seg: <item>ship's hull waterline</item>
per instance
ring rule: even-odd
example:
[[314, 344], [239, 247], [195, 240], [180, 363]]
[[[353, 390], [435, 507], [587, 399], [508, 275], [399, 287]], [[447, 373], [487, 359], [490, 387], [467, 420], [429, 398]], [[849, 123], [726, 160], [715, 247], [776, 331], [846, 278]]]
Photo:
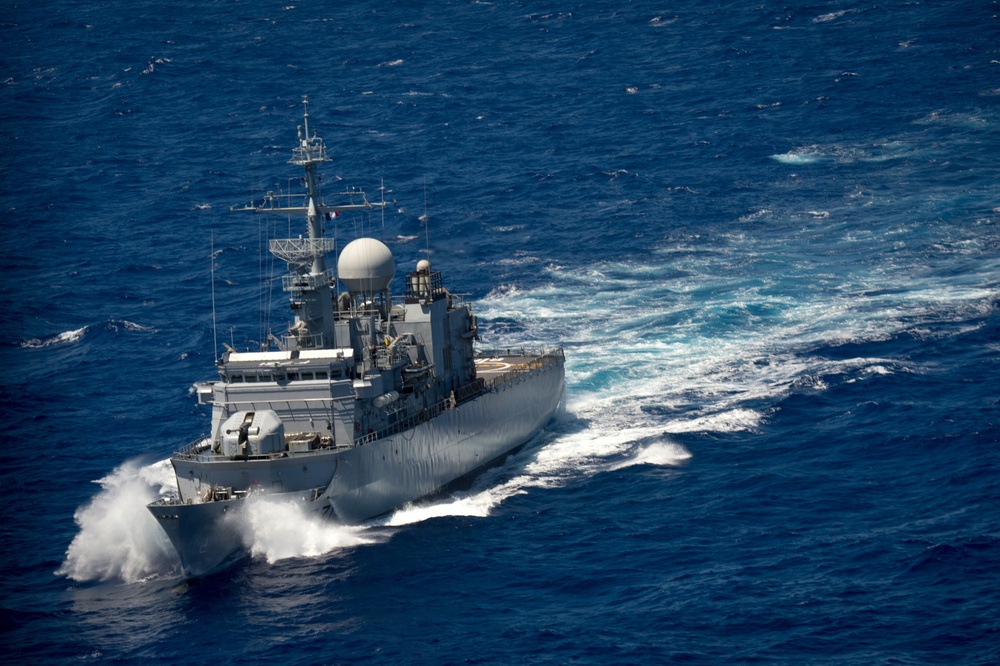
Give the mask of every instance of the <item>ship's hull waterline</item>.
[[[178, 552], [185, 576], [201, 576], [223, 568], [250, 548], [252, 537], [242, 514], [246, 503], [260, 499], [289, 500], [299, 503], [307, 511], [344, 524], [357, 524], [438, 492], [460, 479], [495, 464], [530, 440], [549, 422], [561, 401], [565, 379], [561, 356], [557, 361], [518, 377], [410, 429], [359, 446], [284, 456], [285, 473], [273, 461], [231, 461], [233, 478], [250, 479], [249, 492], [236, 497], [193, 503], [166, 501], [148, 505]], [[292, 473], [326, 475], [327, 484], [310, 488], [308, 480], [297, 479], [293, 483], [301, 489], [283, 493], [281, 483], [272, 480], [286, 475], [291, 483]], [[197, 462], [179, 456], [173, 460], [179, 482], [192, 477]]]

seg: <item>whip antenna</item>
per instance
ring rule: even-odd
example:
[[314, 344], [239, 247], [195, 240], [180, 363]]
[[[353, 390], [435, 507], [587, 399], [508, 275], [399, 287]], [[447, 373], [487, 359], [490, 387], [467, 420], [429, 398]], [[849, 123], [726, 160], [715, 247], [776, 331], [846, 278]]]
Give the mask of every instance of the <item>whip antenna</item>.
[[218, 359], [217, 325], [215, 292], [214, 279], [214, 261], [215, 257], [214, 248], [214, 230], [211, 231], [211, 252], [210, 256], [211, 278], [211, 292], [212, 308], [213, 330], [213, 349], [214, 359]]
[[429, 217], [427, 211], [427, 188], [426, 175], [424, 178], [424, 212], [420, 219], [425, 224], [425, 255], [429, 258], [429, 227], [428, 223]]

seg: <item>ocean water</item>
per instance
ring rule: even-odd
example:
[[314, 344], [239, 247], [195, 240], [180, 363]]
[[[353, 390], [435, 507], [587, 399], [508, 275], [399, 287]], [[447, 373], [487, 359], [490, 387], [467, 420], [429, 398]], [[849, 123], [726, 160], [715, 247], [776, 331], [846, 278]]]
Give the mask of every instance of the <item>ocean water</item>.
[[[0, 490], [0, 634], [9, 663], [239, 663], [568, 664], [683, 663], [988, 664], [1000, 662], [1000, 10], [996, 0], [762, 3], [648, 2], [166, 3], [54, 2], [6, 4], [0, 28], [3, 241]], [[255, 505], [245, 525], [253, 553], [225, 573], [185, 582], [164, 537], [143, 506], [172, 484], [168, 456], [209, 427], [189, 387], [214, 375], [213, 282], [218, 340], [246, 349], [288, 323], [286, 302], [272, 279], [283, 271], [260, 251], [266, 238], [298, 232], [295, 222], [233, 214], [230, 209], [299, 175], [288, 163], [303, 96], [334, 160], [324, 170], [327, 191], [361, 186], [375, 199], [383, 181], [394, 204], [388, 214], [339, 220], [338, 239], [374, 234], [393, 248], [399, 274], [428, 254], [452, 291], [468, 294], [480, 318], [485, 346], [562, 344], [567, 355], [566, 405], [530, 446], [465, 489], [358, 527], [317, 523], [280, 504]]]

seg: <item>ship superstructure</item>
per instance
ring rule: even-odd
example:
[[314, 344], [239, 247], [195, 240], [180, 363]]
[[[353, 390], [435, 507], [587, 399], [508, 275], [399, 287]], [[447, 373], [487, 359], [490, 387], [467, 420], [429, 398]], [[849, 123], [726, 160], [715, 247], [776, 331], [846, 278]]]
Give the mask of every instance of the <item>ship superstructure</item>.
[[395, 273], [395, 259], [387, 246], [375, 238], [359, 237], [342, 248], [335, 271], [327, 266], [327, 255], [336, 250], [334, 240], [324, 236], [324, 223], [346, 212], [381, 208], [357, 190], [346, 193], [346, 203], [326, 204], [319, 190], [318, 166], [329, 159], [322, 139], [310, 130], [308, 111], [290, 162], [304, 168], [304, 192], [297, 196], [268, 193], [261, 202], [243, 209], [261, 213], [301, 214], [306, 218], [307, 237], [270, 241], [270, 251], [288, 264], [290, 272], [281, 279], [295, 320], [268, 350], [244, 352], [229, 349], [218, 361], [219, 380], [195, 384], [199, 403], [212, 406], [211, 433], [172, 456], [179, 496], [148, 505], [179, 553], [185, 574], [198, 575], [220, 567], [247, 546], [239, 522], [228, 515], [257, 493], [296, 500], [309, 510], [342, 522], [357, 523], [438, 491], [507, 455], [535, 435], [549, 420], [562, 398], [564, 381], [562, 349], [477, 354], [478, 324], [469, 304], [445, 288], [441, 275], [424, 259], [405, 277], [403, 302], [394, 304], [390, 289]]

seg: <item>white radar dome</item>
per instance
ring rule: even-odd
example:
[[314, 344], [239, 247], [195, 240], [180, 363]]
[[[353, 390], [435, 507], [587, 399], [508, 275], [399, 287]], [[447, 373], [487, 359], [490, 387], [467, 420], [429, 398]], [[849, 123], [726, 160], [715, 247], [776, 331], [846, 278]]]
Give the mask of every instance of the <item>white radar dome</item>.
[[353, 241], [344, 248], [339, 257], [337, 266], [339, 279], [350, 293], [372, 293], [384, 291], [388, 288], [395, 274], [395, 264], [393, 256], [388, 247], [380, 241], [372, 238], [361, 238]]

